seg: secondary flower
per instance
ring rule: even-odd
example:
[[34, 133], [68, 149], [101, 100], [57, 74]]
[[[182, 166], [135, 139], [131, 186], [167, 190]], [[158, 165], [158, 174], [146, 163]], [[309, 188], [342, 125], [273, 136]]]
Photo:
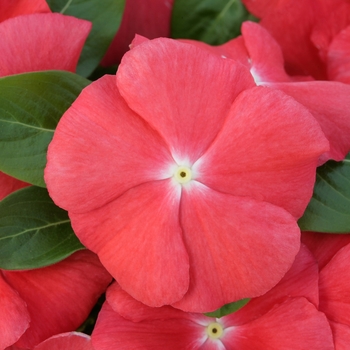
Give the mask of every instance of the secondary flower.
[[68, 350], [94, 350], [91, 343], [91, 338], [87, 335], [82, 333], [74, 332], [65, 333], [56, 335], [48, 339], [36, 346], [33, 350], [63, 350], [61, 349]]
[[143, 349], [188, 349], [249, 350], [310, 349], [329, 350], [334, 349], [331, 330], [324, 313], [317, 311], [318, 299], [318, 273], [317, 264], [313, 256], [303, 245], [291, 269], [287, 273], [280, 283], [266, 294], [260, 297], [250, 300], [248, 304], [236, 312], [220, 318], [213, 318], [193, 313], [186, 313], [168, 306], [157, 308], [149, 308], [128, 296], [116, 283], [109, 287], [106, 294], [106, 301], [99, 315], [92, 337], [93, 346], [97, 350], [142, 348]]
[[135, 298], [151, 306], [170, 304], [187, 311], [211, 311], [231, 301], [263, 294], [280, 280], [291, 265], [299, 249], [299, 231], [296, 221], [302, 214], [312, 194], [317, 158], [328, 149], [328, 143], [315, 120], [304, 107], [282, 92], [256, 86], [248, 69], [232, 60], [224, 60], [196, 47], [173, 40], [161, 38], [138, 45], [124, 56], [116, 76], [105, 76], [89, 85], [62, 117], [49, 147], [45, 178], [50, 195], [58, 205], [68, 210], [76, 234], [87, 247], [98, 254], [102, 263], [124, 289]]

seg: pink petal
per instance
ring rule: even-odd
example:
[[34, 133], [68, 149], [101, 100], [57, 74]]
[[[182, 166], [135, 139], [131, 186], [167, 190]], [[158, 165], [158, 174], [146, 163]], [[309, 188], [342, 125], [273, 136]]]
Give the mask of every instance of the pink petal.
[[330, 321], [330, 324], [333, 334], [335, 349], [338, 350], [348, 350], [350, 342], [350, 326]]
[[350, 271], [349, 267], [350, 251], [350, 243], [337, 252], [329, 263], [321, 270], [319, 286], [320, 290], [320, 304], [319, 309], [325, 313], [330, 320], [350, 326]]
[[302, 243], [299, 253], [298, 253], [292, 266], [279, 283], [265, 294], [259, 297], [251, 299], [248, 304], [230, 316], [230, 319], [234, 321], [235, 324], [243, 324], [255, 319], [268, 312], [275, 304], [280, 304], [285, 301], [286, 297], [304, 297], [318, 308], [319, 298], [318, 278], [319, 276], [318, 266], [317, 262], [309, 250]]
[[261, 82], [290, 81], [291, 79], [286, 73], [284, 69], [284, 58], [280, 47], [268, 31], [258, 24], [253, 22], [246, 21], [242, 25], [242, 33], [245, 45], [249, 54], [252, 68], [251, 71], [257, 83]]
[[327, 54], [327, 63], [328, 75], [329, 79], [341, 82], [348, 84], [350, 83], [350, 26], [348, 26], [335, 37], [332, 42], [328, 49]]
[[330, 144], [330, 150], [321, 156], [320, 162], [323, 163], [330, 159], [339, 161], [344, 159], [346, 155], [350, 150], [350, 86], [342, 83], [325, 81], [311, 81], [307, 82], [281, 83], [268, 84], [269, 87], [281, 90], [306, 107], [314, 117], [320, 125], [324, 133]]
[[223, 125], [225, 119], [232, 103], [240, 92], [255, 85], [248, 70], [231, 60], [223, 59], [196, 47], [173, 40], [162, 38], [149, 41], [137, 46], [125, 55], [117, 72], [117, 85], [130, 108], [136, 112], [161, 134], [168, 143], [175, 160], [179, 162], [193, 163], [210, 145]]
[[[164, 306], [155, 308], [151, 308], [144, 304], [133, 298], [128, 294], [115, 282], [110, 286], [108, 288], [106, 292], [106, 299], [111, 308], [124, 318], [134, 322], [138, 322], [146, 320], [153, 320], [171, 318], [184, 318], [187, 314], [181, 311], [170, 306]], [[192, 314], [189, 314], [192, 319]]]
[[[157, 320], [135, 323], [122, 317], [111, 308], [107, 302], [103, 306], [92, 334], [92, 343], [95, 350], [107, 350], [116, 349], [120, 350], [141, 349], [164, 350], [199, 349], [201, 344], [205, 341], [205, 330], [203, 326], [193, 321], [189, 317], [170, 319], [168, 318]], [[150, 314], [155, 310], [149, 307]], [[208, 319], [206, 316], [200, 315], [204, 319]]]
[[350, 234], [330, 234], [314, 232], [302, 232], [302, 242], [305, 244], [315, 257], [318, 263], [320, 270], [326, 265], [341, 248], [350, 243]]
[[30, 326], [16, 344], [18, 347], [31, 348], [49, 337], [59, 333], [75, 330], [86, 318], [100, 296], [105, 290], [111, 279], [110, 275], [105, 271], [95, 255], [86, 250], [77, 252], [66, 259], [54, 265], [39, 269], [24, 271], [3, 271], [6, 280], [19, 294], [22, 299], [26, 302], [30, 317]]
[[182, 298], [188, 289], [189, 281], [189, 268], [188, 255], [184, 244], [178, 216], [181, 190], [181, 185], [174, 185], [171, 180], [149, 182], [138, 186], [128, 191], [116, 200], [95, 211], [84, 214], [70, 213], [73, 227], [77, 235], [86, 246], [98, 254], [102, 263], [118, 282], [123, 289], [136, 299], [150, 306], [159, 306], [172, 303]]
[[29, 186], [30, 184], [24, 182], [10, 176], [2, 172], [0, 172], [0, 200], [1, 200], [11, 193], [19, 189]]
[[2, 39], [0, 42], [0, 76], [3, 76], [27, 72], [57, 69], [58, 70], [65, 70], [74, 72], [83, 46], [91, 28], [91, 23], [87, 21], [55, 13], [49, 13], [47, 14], [35, 14], [19, 16], [0, 23], [0, 36]]
[[156, 132], [127, 106], [121, 97], [115, 84], [115, 77], [107, 75], [85, 88], [72, 106], [61, 119], [56, 130], [48, 151], [48, 162], [45, 171], [45, 179], [50, 194], [58, 205], [70, 211], [81, 212], [98, 208], [116, 198], [132, 187], [148, 181], [162, 179], [170, 176], [168, 172], [169, 164], [175, 164], [164, 142]]
[[1, 272], [0, 273], [0, 345], [0, 349], [4, 349], [9, 346], [15, 343], [25, 331], [29, 325], [30, 319], [25, 301], [21, 299], [17, 292], [8, 285], [3, 278]]
[[1, 0], [0, 7], [0, 22], [10, 18], [22, 15], [37, 13], [50, 13], [51, 11], [46, 1], [44, 0], [30, 0], [32, 1], [24, 0]]
[[56, 335], [48, 339], [36, 346], [33, 350], [94, 350], [91, 343], [91, 338], [87, 335], [82, 333], [74, 332], [66, 333]]
[[184, 190], [182, 194], [180, 212], [181, 223], [184, 231], [184, 238], [190, 257], [190, 289], [181, 301], [173, 304], [176, 308], [192, 312], [205, 312], [212, 311], [228, 303], [244, 298], [258, 296], [268, 291], [280, 280], [292, 264], [299, 249], [300, 232], [293, 217], [282, 209], [265, 202], [258, 202], [250, 198], [236, 197], [214, 191], [199, 183], [193, 182], [188, 190]]
[[116, 35], [113, 40], [107, 52], [101, 62], [103, 66], [118, 64], [125, 52], [129, 50], [129, 45], [134, 37], [135, 33], [151, 39], [159, 37], [168, 37], [170, 34], [170, 23], [173, 0], [153, 0], [149, 2], [145, 2], [144, 0], [126, 0], [122, 21]]
[[[227, 349], [252, 350], [260, 349], [277, 350], [315, 349], [322, 350], [334, 350], [332, 335], [330, 327], [326, 317], [323, 313], [317, 311], [316, 307], [303, 298], [292, 298], [275, 307], [267, 313], [258, 318], [254, 321], [238, 327], [227, 328], [225, 336], [223, 338], [223, 342]], [[230, 315], [226, 317], [230, 319]]]
[[328, 150], [328, 143], [320, 129], [319, 125], [303, 106], [281, 92], [262, 87], [257, 87], [241, 93], [234, 103], [223, 128], [211, 147], [193, 167], [197, 180], [216, 190], [238, 196], [246, 196], [271, 203], [285, 209], [298, 218], [302, 215], [312, 195], [317, 161], [319, 156]]

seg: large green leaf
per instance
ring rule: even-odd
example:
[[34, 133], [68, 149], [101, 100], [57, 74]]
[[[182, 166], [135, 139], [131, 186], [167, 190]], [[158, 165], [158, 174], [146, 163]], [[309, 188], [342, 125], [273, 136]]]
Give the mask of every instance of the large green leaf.
[[303, 216], [298, 222], [301, 229], [305, 231], [310, 231], [336, 233], [350, 233], [350, 155], [349, 153], [343, 162], [330, 161], [318, 168], [315, 187], [313, 196]]
[[46, 151], [58, 122], [62, 115], [76, 98], [83, 88], [89, 84], [88, 80], [72, 73], [61, 71], [47, 71], [14, 75], [0, 78], [0, 170], [14, 177], [38, 186], [45, 187], [43, 176], [43, 171], [46, 164]]
[[93, 26], [82, 52], [77, 69], [77, 73], [87, 78], [98, 65], [106, 52], [120, 25], [126, 0], [47, 0], [50, 7], [53, 12], [58, 12], [66, 15], [70, 15], [79, 18], [88, 20], [92, 22]]
[[182, 38], [193, 39], [205, 42], [209, 44], [216, 45], [221, 44], [239, 35], [242, 22], [250, 17], [250, 15], [242, 4], [240, 0], [175, 0], [172, 16], [171, 31], [172, 38]]
[[234, 312], [238, 310], [247, 304], [250, 300], [249, 298], [245, 298], [235, 302], [231, 303], [225, 305], [219, 309], [213, 312], [206, 313], [205, 315], [209, 317], [213, 317], [218, 318], [225, 316]]
[[12, 270], [37, 268], [49, 265], [59, 261], [65, 258], [74, 252], [84, 248], [75, 235], [71, 227], [69, 218], [67, 212], [56, 206], [51, 199], [45, 189], [33, 186], [31, 186], [12, 193], [0, 202], [0, 268]]

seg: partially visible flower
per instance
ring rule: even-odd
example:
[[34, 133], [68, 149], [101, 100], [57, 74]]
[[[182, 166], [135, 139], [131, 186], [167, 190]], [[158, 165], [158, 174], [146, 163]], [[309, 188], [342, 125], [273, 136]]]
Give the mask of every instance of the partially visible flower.
[[276, 284], [290, 267], [299, 249], [299, 230], [296, 221], [302, 214], [312, 195], [318, 157], [328, 150], [328, 143], [317, 123], [305, 108], [282, 92], [256, 86], [248, 69], [232, 60], [224, 60], [196, 47], [161, 37], [138, 45], [125, 55], [116, 76], [105, 76], [89, 85], [62, 117], [49, 147], [45, 179], [50, 195], [58, 205], [68, 210], [74, 230], [84, 245], [98, 254], [103, 264], [125, 290], [137, 299], [151, 306], [170, 304], [187, 311], [206, 312], [238, 299], [260, 295]]
[[[243, 2], [251, 13], [261, 19], [260, 24], [268, 30], [281, 46], [286, 63], [286, 68], [289, 74], [307, 75], [311, 75], [316, 79], [324, 80], [337, 78], [333, 73], [334, 67], [329, 70], [328, 65], [333, 58], [334, 53], [329, 53], [335, 48], [332, 48], [332, 43], [342, 31], [349, 27], [350, 23], [350, 3], [346, 0], [321, 0], [317, 1], [311, 0], [300, 1], [286, 0], [261, 0], [257, 1], [253, 0], [243, 0]], [[340, 67], [345, 73], [346, 67]], [[296, 18], [298, 22], [296, 26]]]
[[[82, 49], [86, 39], [91, 29], [91, 23], [87, 21], [64, 15], [51, 13], [45, 1], [36, 0], [30, 1], [7, 1], [1, 1], [0, 8], [0, 77], [9, 75], [36, 71], [53, 70], [65, 70], [74, 72]], [[19, 180], [0, 172], [0, 200], [13, 191], [29, 185]]]
[[100, 313], [94, 330], [92, 334], [92, 342], [95, 350], [124, 349], [185, 349], [252, 350], [285, 350], [306, 349], [329, 350], [334, 349], [331, 329], [324, 314], [317, 311], [318, 295], [318, 273], [316, 261], [307, 249], [303, 245], [291, 269], [279, 284], [265, 295], [252, 300], [237, 312], [220, 318], [212, 318], [200, 314], [188, 313], [169, 307], [151, 308], [141, 304], [122, 291], [117, 284], [113, 284], [107, 291], [107, 300]]
[[105, 291], [112, 278], [102, 266], [95, 254], [85, 250], [75, 253], [61, 262], [47, 267], [23, 271], [0, 271], [0, 350], [12, 345], [22, 348], [31, 348], [49, 337], [59, 333], [76, 330], [86, 318], [99, 297]]
[[136, 33], [151, 39], [159, 37], [170, 37], [170, 25], [171, 13], [174, 0], [150, 0], [146, 1], [142, 0], [126, 0], [122, 20], [119, 28], [108, 50], [102, 60], [100, 65], [107, 66], [117, 64], [119, 64], [123, 55], [129, 50], [129, 45]]

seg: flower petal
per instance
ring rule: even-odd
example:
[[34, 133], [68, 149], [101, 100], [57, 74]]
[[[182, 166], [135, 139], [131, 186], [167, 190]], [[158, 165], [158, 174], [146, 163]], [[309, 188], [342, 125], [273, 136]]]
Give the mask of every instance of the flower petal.
[[173, 0], [153, 0], [150, 2], [146, 2], [143, 0], [126, 0], [121, 24], [111, 44], [101, 62], [101, 65], [106, 66], [115, 64], [119, 64], [121, 59], [125, 52], [129, 50], [129, 46], [136, 33], [151, 39], [158, 37], [168, 37], [170, 34], [170, 23]]
[[281, 90], [293, 98], [307, 108], [320, 125], [322, 130], [330, 144], [330, 150], [321, 156], [321, 164], [330, 159], [339, 161], [344, 159], [346, 155], [350, 150], [350, 86], [339, 82], [321, 81], [308, 81], [310, 82], [278, 83], [268, 84], [269, 87]]
[[226, 330], [226, 334], [223, 341], [227, 348], [235, 348], [241, 350], [263, 349], [276, 350], [316, 349], [323, 350], [333, 350], [334, 348], [331, 330], [327, 319], [323, 313], [318, 311], [313, 305], [303, 298], [291, 298], [283, 303], [275, 307], [267, 313], [254, 321], [238, 327], [233, 327]]
[[29, 2], [26, 0], [15, 0], [17, 1], [9, 0], [2, 0], [0, 6], [0, 22], [10, 18], [22, 15], [36, 13], [50, 13], [51, 11], [46, 1], [44, 0], [32, 0]]
[[348, 26], [337, 35], [333, 40], [328, 49], [327, 54], [327, 62], [328, 76], [330, 80], [334, 80], [349, 84], [350, 82], [350, 26]]
[[8, 195], [13, 192], [19, 189], [29, 186], [31, 184], [26, 183], [22, 181], [12, 177], [2, 172], [0, 172], [0, 200], [1, 200]]
[[299, 249], [300, 231], [293, 217], [284, 210], [265, 202], [258, 202], [249, 198], [236, 197], [214, 191], [200, 184], [193, 182], [188, 190], [184, 190], [182, 195], [180, 216], [184, 234], [184, 238], [190, 257], [190, 289], [183, 299], [172, 306], [191, 312], [207, 312], [215, 310], [227, 303], [244, 298], [258, 296], [268, 291], [280, 280], [292, 264]]
[[288, 297], [304, 297], [316, 307], [318, 307], [319, 299], [319, 290], [318, 281], [319, 273], [317, 261], [308, 249], [302, 244], [298, 253], [292, 266], [277, 285], [270, 290], [265, 294], [259, 297], [251, 299], [245, 306], [234, 313], [230, 318], [236, 324], [243, 324], [255, 319], [268, 312], [274, 305], [281, 304]]
[[36, 346], [33, 350], [90, 350], [94, 350], [91, 343], [91, 337], [83, 333], [74, 332], [70, 332], [56, 335], [48, 339]]
[[[112, 309], [106, 301], [103, 306], [99, 314], [96, 325], [91, 336], [94, 349], [99, 350], [107, 350], [116, 349], [120, 350], [141, 349], [164, 350], [199, 349], [205, 338], [205, 331], [202, 326], [192, 320], [188, 317], [171, 319], [167, 318], [158, 320], [148, 321], [135, 323], [129, 320], [125, 319]], [[151, 315], [154, 309], [149, 308], [149, 312]], [[205, 320], [205, 316], [201, 315]]]
[[25, 271], [2, 271], [6, 280], [19, 294], [22, 299], [26, 302], [30, 317], [30, 326], [15, 345], [25, 348], [32, 348], [49, 337], [62, 332], [72, 331], [79, 327], [86, 318], [100, 296], [105, 290], [111, 280], [111, 276], [107, 273], [98, 260], [95, 254], [85, 250], [75, 253], [66, 259], [54, 265], [43, 268]]
[[178, 217], [181, 185], [174, 186], [171, 180], [165, 180], [145, 183], [130, 190], [116, 200], [95, 211], [82, 214], [71, 213], [72, 226], [83, 244], [98, 254], [102, 263], [113, 276], [124, 290], [136, 299], [150, 306], [159, 306], [172, 303], [182, 298], [188, 289], [189, 281], [189, 267], [188, 256], [184, 245]]
[[320, 272], [320, 279], [319, 283], [320, 289], [320, 303], [319, 310], [324, 312], [331, 321], [345, 324], [350, 326], [350, 288], [349, 284], [350, 274], [349, 264], [350, 254], [350, 243], [337, 252], [331, 260]]
[[245, 196], [269, 202], [285, 209], [297, 218], [302, 215], [312, 195], [317, 161], [319, 156], [328, 150], [329, 146], [318, 124], [305, 108], [282, 92], [263, 87], [256, 87], [240, 94], [233, 105], [225, 124], [221, 132], [208, 150], [193, 167], [197, 180], [216, 190], [239, 196]]
[[115, 84], [115, 77], [106, 75], [83, 90], [70, 109], [64, 114], [59, 123], [48, 151], [48, 162], [45, 171], [45, 179], [50, 194], [56, 203], [67, 210], [77, 212], [82, 212], [98, 208], [116, 198], [132, 187], [151, 180], [169, 177], [166, 171], [174, 162], [164, 142], [159, 135], [132, 111], [127, 106], [121, 97]]
[[247, 69], [236, 62], [218, 57], [193, 45], [186, 44], [170, 39], [161, 38], [142, 43], [134, 48], [124, 56], [117, 73], [117, 84], [121, 94], [131, 109], [135, 111], [160, 133], [168, 143], [174, 158], [177, 162], [184, 162], [193, 163], [209, 146], [222, 126], [232, 103], [240, 92], [255, 85], [251, 75]]
[[0, 349], [4, 349], [9, 346], [15, 343], [25, 331], [28, 327], [30, 322], [30, 318], [25, 301], [19, 296], [17, 292], [8, 285], [3, 278], [0, 271], [0, 315], [1, 313], [0, 322]]
[[3, 76], [27, 72], [36, 71], [57, 69], [58, 70], [65, 70], [74, 72], [83, 46], [91, 28], [91, 23], [87, 21], [55, 13], [34, 14], [19, 16], [0, 23], [0, 37], [2, 38], [0, 42], [0, 76]]

